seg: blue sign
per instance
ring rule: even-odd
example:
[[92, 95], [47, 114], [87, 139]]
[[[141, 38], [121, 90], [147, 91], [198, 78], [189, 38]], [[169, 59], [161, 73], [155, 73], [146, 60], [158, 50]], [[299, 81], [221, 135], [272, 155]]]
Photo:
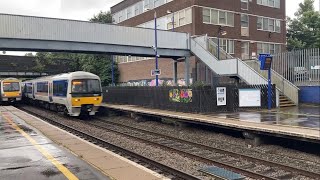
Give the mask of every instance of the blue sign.
[[272, 57], [270, 54], [260, 54], [259, 57], [260, 65], [261, 63], [260, 69], [263, 70], [269, 70], [271, 67], [273, 58]]
[[272, 60], [272, 56], [269, 54], [259, 54], [259, 60], [261, 65], [260, 68], [262, 70], [268, 70], [268, 109], [271, 110], [272, 103], [271, 84], [271, 70]]

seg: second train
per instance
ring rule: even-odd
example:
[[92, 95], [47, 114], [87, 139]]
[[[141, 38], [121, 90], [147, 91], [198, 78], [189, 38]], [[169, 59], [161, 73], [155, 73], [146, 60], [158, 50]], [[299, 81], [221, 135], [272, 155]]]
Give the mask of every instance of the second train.
[[51, 76], [43, 77], [31, 80], [24, 82], [24, 98], [31, 103], [34, 104], [40, 105], [48, 109], [57, 111], [62, 112], [71, 116], [80, 116], [81, 114], [90, 115], [95, 115], [99, 108], [102, 102], [102, 91], [101, 82], [100, 78], [96, 75], [88, 72], [80, 71], [76, 71], [78, 72], [67, 73]]

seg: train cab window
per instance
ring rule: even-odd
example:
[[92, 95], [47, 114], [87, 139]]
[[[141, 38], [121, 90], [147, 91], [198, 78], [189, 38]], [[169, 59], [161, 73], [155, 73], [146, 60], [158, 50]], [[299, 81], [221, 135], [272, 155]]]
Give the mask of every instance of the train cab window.
[[72, 83], [72, 93], [101, 93], [100, 81], [96, 79], [83, 79], [81, 80], [73, 80]]
[[20, 86], [18, 82], [4, 82], [3, 85], [3, 91], [5, 92], [9, 92], [20, 91]]

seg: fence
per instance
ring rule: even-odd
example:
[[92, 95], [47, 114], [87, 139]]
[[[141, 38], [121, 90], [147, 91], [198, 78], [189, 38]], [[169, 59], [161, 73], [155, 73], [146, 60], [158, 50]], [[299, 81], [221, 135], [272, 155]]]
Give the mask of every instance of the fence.
[[320, 86], [320, 49], [304, 49], [306, 50], [301, 50], [289, 52], [281, 53], [274, 56], [272, 68], [275, 71], [297, 86], [306, 86], [304, 85], [313, 86]]
[[[249, 86], [245, 85], [240, 86], [230, 85], [219, 85], [219, 87], [226, 87], [226, 106], [217, 106], [217, 96], [216, 87], [207, 86], [201, 87], [131, 87], [104, 87], [104, 103], [116, 104], [135, 105], [150, 108], [183, 112], [198, 113], [225, 112], [232, 112], [240, 110], [239, 103], [239, 89], [245, 89], [249, 88], [260, 89], [261, 95], [261, 108], [267, 108], [267, 85], [253, 85]], [[272, 107], [276, 107], [276, 97], [275, 86], [272, 87]], [[175, 98], [177, 93], [179, 97]]]

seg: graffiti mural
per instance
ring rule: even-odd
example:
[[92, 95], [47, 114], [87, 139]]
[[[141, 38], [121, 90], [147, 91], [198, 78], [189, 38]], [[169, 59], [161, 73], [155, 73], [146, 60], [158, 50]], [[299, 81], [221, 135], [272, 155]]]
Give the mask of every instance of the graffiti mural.
[[[154, 79], [148, 79], [150, 80], [146, 80], [130, 81], [125, 83], [121, 83], [118, 85], [123, 86], [156, 86], [156, 80]], [[159, 86], [173, 86], [174, 84], [173, 80], [171, 79], [159, 79], [158, 82]], [[185, 86], [186, 84], [184, 79], [179, 79], [177, 82], [178, 86]], [[190, 79], [190, 84], [192, 84], [192, 79]]]
[[192, 102], [192, 89], [180, 89], [182, 90], [177, 89], [173, 89], [169, 91], [169, 100], [173, 102], [189, 103]]

